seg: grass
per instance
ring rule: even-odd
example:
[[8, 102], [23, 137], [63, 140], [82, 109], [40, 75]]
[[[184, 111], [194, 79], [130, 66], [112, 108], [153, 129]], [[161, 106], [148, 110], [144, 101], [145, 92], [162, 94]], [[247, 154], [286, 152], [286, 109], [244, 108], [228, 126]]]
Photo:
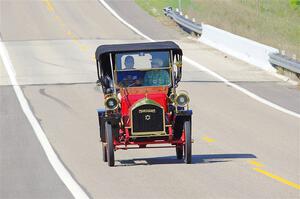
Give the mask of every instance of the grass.
[[[282, 50], [285, 50], [287, 55], [292, 56], [293, 54], [297, 55], [298, 60], [300, 57], [300, 5], [299, 0], [181, 0], [182, 4], [182, 8], [185, 13], [199, 21], [206, 23], [236, 34]], [[178, 7], [178, 0], [135, 0], [137, 4], [147, 11], [151, 15], [159, 18], [163, 18], [163, 14], [162, 9], [167, 6]]]

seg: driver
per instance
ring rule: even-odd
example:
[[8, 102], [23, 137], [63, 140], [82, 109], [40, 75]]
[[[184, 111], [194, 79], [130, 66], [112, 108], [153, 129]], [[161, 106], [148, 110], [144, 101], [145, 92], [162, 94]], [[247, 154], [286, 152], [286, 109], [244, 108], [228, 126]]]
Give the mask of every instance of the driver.
[[151, 67], [156, 70], [147, 71], [144, 77], [144, 86], [154, 86], [169, 85], [170, 83], [170, 78], [169, 74], [166, 70], [160, 69], [160, 70], [157, 68], [162, 68], [163, 66], [163, 62], [160, 58], [156, 58], [151, 60]]
[[125, 69], [134, 69], [134, 63], [135, 65], [133, 56], [129, 56], [131, 55], [127, 56], [126, 56], [124, 64], [125, 65]]
[[[136, 73], [133, 71], [126, 71], [127, 75], [124, 77], [120, 83], [120, 85], [124, 87], [128, 87], [136, 85], [141, 85], [141, 81], [138, 77]], [[135, 63], [134, 60], [133, 56], [127, 55], [124, 62], [125, 68], [125, 70], [130, 70], [135, 69], [134, 66]]]

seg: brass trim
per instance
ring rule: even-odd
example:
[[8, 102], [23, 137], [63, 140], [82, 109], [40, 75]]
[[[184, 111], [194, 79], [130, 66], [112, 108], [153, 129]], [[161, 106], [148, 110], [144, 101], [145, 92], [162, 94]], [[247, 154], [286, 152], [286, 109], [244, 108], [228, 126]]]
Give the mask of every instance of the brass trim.
[[176, 61], [176, 63], [175, 63], [177, 67], [182, 67], [183, 65], [182, 66], [182, 61]]
[[169, 96], [168, 98], [169, 98], [172, 103], [175, 103], [175, 100], [177, 96], [176, 97], [176, 93], [172, 92]]
[[166, 134], [153, 134], [154, 132], [151, 134], [152, 133], [141, 135], [134, 135], [130, 136], [130, 138], [134, 138], [145, 137], [165, 137], [170, 135]]
[[[104, 101], [104, 106], [109, 110], [113, 110], [117, 109], [120, 105], [120, 102], [117, 96], [113, 94], [108, 94], [110, 95], [106, 95]], [[113, 98], [117, 101], [117, 106], [116, 107], [112, 109], [107, 107], [107, 105], [106, 104], [109, 99], [110, 99]]]
[[148, 104], [152, 105], [157, 106], [163, 109], [163, 107], [158, 103], [157, 102], [146, 97], [144, 98], [143, 98], [135, 102], [132, 106], [131, 111], [139, 106], [143, 105]]
[[139, 100], [133, 105], [132, 106], [130, 112], [130, 116], [131, 116], [130, 120], [131, 124], [131, 135], [133, 135], [133, 136], [138, 134], [139, 135], [153, 134], [154, 133], [156, 135], [162, 135], [164, 132], [166, 136], [167, 135], [165, 131], [166, 130], [162, 131], [146, 132], [134, 132], [133, 129], [133, 118], [132, 114], [133, 110], [142, 105], [146, 105], [148, 104], [153, 105], [159, 107], [163, 110], [163, 129], [165, 129], [165, 111], [163, 107], [158, 103], [153, 100], [147, 98], [143, 98]]
[[151, 136], [149, 135], [158, 136], [167, 136], [168, 134], [167, 135], [165, 131], [151, 131], [149, 132], [140, 132], [137, 134], [132, 135], [132, 136], [136, 136], [139, 137], [147, 135], [148, 137], [148, 135]]
[[169, 67], [161, 67], [159, 68], [142, 69], [129, 69], [119, 70], [115, 70], [116, 72], [120, 72], [135, 71], [144, 71], [159, 70], [166, 70], [171, 68]]
[[[170, 86], [172, 81], [172, 77], [171, 73], [172, 67], [168, 66], [170, 67], [156, 68], [146, 69], [142, 69], [136, 70], [138, 69], [124, 70], [116, 70], [117, 66], [115, 64], [113, 71], [113, 75], [115, 80], [114, 83], [117, 89], [118, 88], [128, 88], [124, 86], [120, 86], [118, 82], [118, 78], [116, 77], [118, 77], [117, 72], [136, 71], [144, 71], [161, 70], [169, 70], [169, 74], [170, 84], [166, 85], [159, 85], [155, 87], [162, 86]], [[148, 86], [131, 86], [134, 87], [150, 87]], [[115, 62], [116, 64], [116, 59]]]
[[[190, 101], [190, 100], [189, 96], [185, 93], [181, 93], [177, 94], [175, 98], [175, 102], [176, 106], [183, 107], [188, 106], [188, 105]], [[178, 105], [177, 100], [180, 95], [182, 95], [186, 96], [187, 100], [187, 103], [186, 104], [182, 106], [183, 105]]]

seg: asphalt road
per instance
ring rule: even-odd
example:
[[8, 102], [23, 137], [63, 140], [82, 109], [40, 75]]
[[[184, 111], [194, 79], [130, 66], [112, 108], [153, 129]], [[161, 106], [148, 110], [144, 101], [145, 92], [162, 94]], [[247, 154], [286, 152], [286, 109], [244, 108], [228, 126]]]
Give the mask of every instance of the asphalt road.
[[38, 141], [33, 134], [32, 129], [21, 109], [14, 92], [10, 86], [0, 86], [0, 124], [1, 128], [0, 139], [0, 144], [1, 148], [0, 153], [0, 198], [72, 198], [72, 196], [58, 177], [48, 161]]
[[[16, 77], [36, 117], [39, 121], [53, 147], [63, 163], [75, 179], [91, 198], [286, 198], [300, 198], [300, 120], [256, 101], [204, 72], [185, 63], [183, 79], [180, 88], [189, 91], [193, 113], [193, 137], [195, 141], [193, 148], [193, 164], [188, 165], [176, 160], [174, 149], [162, 149], [119, 151], [116, 154], [117, 163], [115, 168], [109, 168], [101, 159], [96, 109], [103, 105], [102, 93], [95, 85], [96, 69], [93, 57], [96, 47], [101, 44], [110, 43], [138, 42], [144, 39], [119, 22], [97, 0], [81, 1], [22, 1], [0, 1], [0, 26], [1, 36], [7, 48], [16, 72]], [[71, 196], [48, 162], [27, 120], [21, 110], [1, 62], [0, 63], [0, 100], [1, 104], [0, 141], [1, 152], [0, 163], [0, 198], [66, 198]], [[130, 23], [152, 38], [161, 40], [170, 39], [177, 41], [183, 48], [185, 55], [236, 83], [267, 99], [291, 110], [299, 113], [300, 94], [298, 88], [288, 84], [267, 73], [188, 38], [185, 34], [173, 27], [162, 26], [159, 22], [149, 16], [131, 1], [108, 1], [108, 3]]]

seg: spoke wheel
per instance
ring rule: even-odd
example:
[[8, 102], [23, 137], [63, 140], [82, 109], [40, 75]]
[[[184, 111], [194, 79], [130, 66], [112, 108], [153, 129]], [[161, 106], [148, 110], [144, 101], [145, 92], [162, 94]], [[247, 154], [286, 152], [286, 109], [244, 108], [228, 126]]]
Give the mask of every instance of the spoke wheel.
[[115, 162], [114, 153], [114, 142], [112, 133], [112, 129], [111, 125], [106, 122], [105, 124], [106, 138], [107, 143], [106, 146], [107, 161], [109, 166], [111, 167], [114, 166]]
[[106, 143], [103, 143], [102, 141], [102, 157], [104, 162], [105, 162], [109, 161], [107, 159], [107, 150]]
[[183, 146], [181, 145], [177, 145], [176, 148], [176, 155], [178, 160], [182, 160], [183, 158]]
[[192, 162], [192, 148], [191, 144], [192, 146], [191, 135], [191, 121], [185, 121], [184, 125], [185, 137], [184, 154], [184, 160], [186, 164], [191, 164]]

